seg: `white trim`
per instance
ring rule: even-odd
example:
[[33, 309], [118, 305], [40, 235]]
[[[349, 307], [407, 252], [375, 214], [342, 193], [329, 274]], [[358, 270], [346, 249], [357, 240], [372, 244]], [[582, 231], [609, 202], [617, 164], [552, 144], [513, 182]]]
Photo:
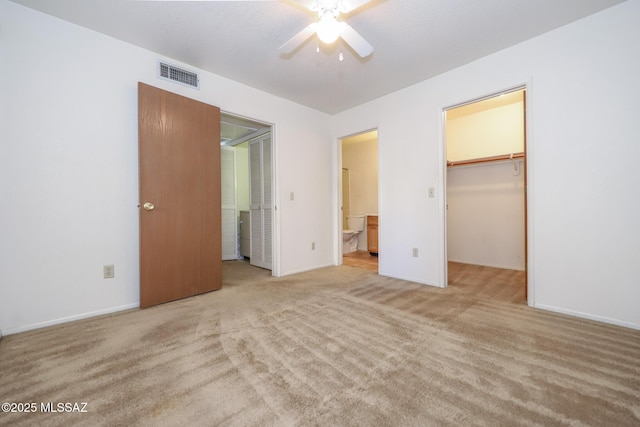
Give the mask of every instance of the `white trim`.
[[280, 218], [278, 206], [280, 205], [280, 195], [279, 188], [277, 184], [277, 165], [276, 132], [275, 124], [269, 124], [271, 128], [271, 175], [273, 215], [272, 216], [272, 276], [277, 277], [281, 276], [280, 232]]
[[535, 253], [534, 248], [535, 238], [534, 227], [535, 229], [534, 209], [535, 205], [534, 198], [534, 172], [535, 168], [533, 167], [535, 156], [534, 157], [535, 144], [533, 144], [533, 95], [534, 97], [532, 78], [530, 78], [525, 85], [525, 128], [526, 132], [525, 136], [526, 164], [525, 189], [525, 196], [527, 212], [526, 234], [527, 238], [526, 259], [525, 269], [527, 274], [527, 304], [530, 306], [535, 306], [535, 288], [534, 261]]
[[80, 320], [113, 313], [127, 310], [139, 308], [139, 302], [130, 304], [84, 313], [36, 323], [11, 329], [7, 329], [3, 331], [3, 335], [8, 335], [15, 334], [32, 330]]
[[337, 238], [335, 241], [335, 254], [334, 265], [340, 265], [344, 264], [343, 259], [344, 254], [342, 252], [342, 230], [344, 230], [344, 225], [341, 220], [344, 216], [342, 213], [344, 206], [342, 206], [342, 140], [348, 137], [337, 138], [338, 166], [335, 173], [336, 179], [336, 187], [337, 191], [336, 204], [337, 219], [336, 228]]
[[425, 281], [419, 281], [415, 279], [410, 278], [398, 275], [389, 275], [382, 272], [378, 272], [378, 275], [381, 276], [391, 278], [421, 285], [434, 287], [439, 288], [443, 288], [446, 286], [441, 286], [440, 284], [427, 282]]
[[444, 111], [461, 107], [479, 102], [490, 99], [500, 95], [507, 94], [525, 89], [526, 91], [526, 84], [520, 84], [509, 88], [490, 93], [486, 95], [471, 99], [444, 107], [443, 110]]
[[438, 149], [438, 153], [440, 161], [438, 167], [438, 171], [440, 179], [440, 187], [438, 192], [439, 214], [439, 222], [442, 226], [439, 235], [440, 241], [442, 242], [441, 249], [438, 254], [439, 258], [439, 287], [446, 288], [448, 284], [448, 249], [447, 245], [448, 239], [447, 231], [448, 227], [447, 218], [447, 201], [446, 197], [447, 185], [446, 146], [447, 146], [445, 133], [446, 125], [446, 108], [442, 108], [441, 115], [439, 133], [439, 138], [441, 142]]
[[578, 311], [571, 310], [553, 306], [543, 305], [539, 305], [531, 308], [538, 309], [548, 311], [580, 318], [595, 321], [629, 328], [633, 329], [640, 330], [640, 324], [635, 324], [630, 322], [626, 322], [602, 316], [594, 315]]
[[[517, 266], [504, 265], [498, 264], [479, 264], [473, 264], [476, 265], [492, 268], [503, 269], [518, 271], [525, 271], [525, 268], [521, 268]], [[462, 264], [469, 264], [469, 262], [467, 261], [458, 261], [454, 259], [449, 259], [448, 261], [454, 262]]]
[[343, 264], [342, 232], [344, 227], [342, 217], [343, 219], [342, 210], [343, 210], [342, 201], [343, 196], [342, 191], [342, 143], [342, 138], [337, 138], [336, 141], [337, 161], [334, 176], [336, 180], [336, 194], [334, 210], [337, 214], [336, 219], [336, 233], [337, 237], [334, 241], [334, 265], [339, 266]]
[[325, 264], [316, 266], [308, 267], [301, 269], [300, 269], [289, 271], [285, 274], [282, 276], [287, 276], [306, 272], [318, 270], [324, 268], [331, 267], [335, 267], [335, 265], [330, 263], [331, 264]]

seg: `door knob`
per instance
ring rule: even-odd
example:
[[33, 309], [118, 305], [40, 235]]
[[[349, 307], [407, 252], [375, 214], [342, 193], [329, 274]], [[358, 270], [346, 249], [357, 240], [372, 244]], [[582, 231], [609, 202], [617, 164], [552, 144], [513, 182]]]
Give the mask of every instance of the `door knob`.
[[143, 208], [148, 211], [155, 209], [155, 207], [152, 203], [148, 202], [146, 202], [145, 204], [144, 202]]

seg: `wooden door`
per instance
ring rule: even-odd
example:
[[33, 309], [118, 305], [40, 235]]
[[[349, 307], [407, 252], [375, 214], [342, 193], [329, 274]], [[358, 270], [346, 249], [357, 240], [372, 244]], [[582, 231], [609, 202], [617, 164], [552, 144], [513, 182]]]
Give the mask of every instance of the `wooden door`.
[[140, 304], [142, 308], [218, 289], [222, 287], [221, 260], [221, 243], [220, 112], [219, 108], [139, 83], [138, 87], [139, 105], [139, 181], [140, 203]]

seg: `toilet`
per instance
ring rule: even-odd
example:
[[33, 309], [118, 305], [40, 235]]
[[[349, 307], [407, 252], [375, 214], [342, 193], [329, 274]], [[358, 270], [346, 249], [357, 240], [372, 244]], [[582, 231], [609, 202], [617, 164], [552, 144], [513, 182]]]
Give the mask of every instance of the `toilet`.
[[343, 253], [349, 253], [357, 251], [358, 242], [357, 235], [364, 230], [365, 216], [363, 215], [352, 215], [347, 217], [347, 223], [348, 229], [343, 230]]

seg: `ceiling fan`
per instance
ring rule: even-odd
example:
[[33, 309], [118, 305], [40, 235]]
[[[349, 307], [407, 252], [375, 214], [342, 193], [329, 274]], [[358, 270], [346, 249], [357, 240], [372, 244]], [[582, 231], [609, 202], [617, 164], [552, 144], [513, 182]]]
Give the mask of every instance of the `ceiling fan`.
[[341, 13], [349, 13], [372, 0], [293, 0], [317, 14], [319, 21], [311, 24], [295, 35], [281, 46], [279, 50], [288, 55], [315, 33], [320, 41], [326, 44], [331, 44], [341, 37], [360, 57], [364, 58], [370, 55], [373, 51], [373, 46], [369, 43], [347, 23], [338, 21]]

